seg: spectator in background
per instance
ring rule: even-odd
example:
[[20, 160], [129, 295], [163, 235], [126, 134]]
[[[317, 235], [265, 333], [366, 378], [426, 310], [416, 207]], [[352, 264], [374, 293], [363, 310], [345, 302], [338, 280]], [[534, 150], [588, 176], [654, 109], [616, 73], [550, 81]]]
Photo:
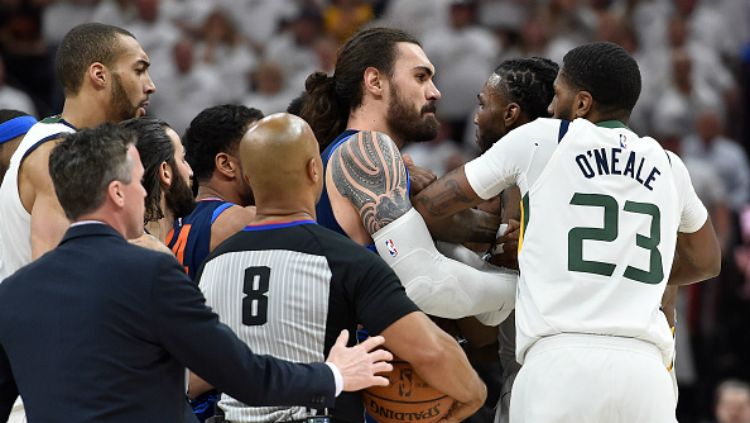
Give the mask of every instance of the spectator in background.
[[195, 59], [195, 45], [192, 39], [183, 36], [172, 48], [172, 52], [170, 78], [165, 78], [164, 83], [160, 85], [159, 95], [154, 97], [152, 101], [153, 111], [155, 115], [168, 122], [177, 133], [184, 133], [188, 126], [191, 119], [203, 109], [217, 103], [221, 98], [222, 82], [214, 69], [201, 63]]
[[745, 151], [737, 142], [724, 135], [722, 119], [718, 113], [711, 109], [701, 109], [696, 116], [696, 132], [690, 134], [683, 139], [682, 149], [686, 158], [703, 158], [711, 163], [717, 171], [727, 189], [729, 201], [729, 205], [733, 211], [738, 212], [746, 205], [750, 196], [750, 169]]
[[291, 90], [286, 86], [285, 77], [283, 70], [278, 64], [271, 62], [263, 62], [251, 74], [252, 85], [254, 90], [245, 97], [241, 102], [247, 106], [258, 109], [268, 113], [275, 113], [285, 111], [289, 103], [293, 98], [297, 90]]
[[389, 0], [383, 20], [386, 26], [390, 26], [396, 28], [408, 28], [410, 32], [418, 39], [423, 40], [426, 32], [445, 26], [448, 21], [448, 8], [451, 0], [432, 0], [428, 2], [423, 0]]
[[477, 24], [475, 15], [477, 4], [472, 0], [451, 0], [449, 8], [449, 26], [437, 27], [426, 32], [424, 36], [424, 50], [439, 71], [436, 75], [436, 83], [441, 86], [443, 99], [440, 104], [440, 116], [452, 126], [451, 137], [461, 142], [468, 116], [474, 109], [476, 93], [480, 91], [487, 75], [492, 72], [499, 50], [498, 44], [492, 33]]
[[238, 88], [244, 86], [247, 73], [256, 65], [257, 59], [233, 23], [229, 18], [226, 11], [221, 8], [216, 8], [206, 18], [200, 33], [200, 41], [196, 44], [195, 53], [196, 61], [207, 65], [222, 80], [221, 89], [216, 100], [218, 103], [240, 100], [237, 96]]
[[324, 24], [326, 32], [333, 37], [340, 43], [342, 43], [351, 36], [365, 24], [374, 19], [374, 13], [372, 5], [361, 0], [331, 0], [330, 5], [325, 9], [324, 16]]
[[265, 49], [264, 61], [277, 62], [285, 72], [285, 76], [290, 85], [299, 88], [303, 87], [305, 79], [308, 74], [316, 70], [317, 57], [314, 48], [315, 42], [322, 34], [322, 16], [317, 8], [308, 6], [298, 10], [295, 16], [291, 19], [286, 28], [281, 34], [270, 40]]
[[0, 109], [16, 109], [21, 110], [29, 114], [35, 115], [36, 111], [31, 98], [24, 92], [10, 86], [6, 85], [6, 69], [2, 58], [0, 55]]
[[750, 423], [750, 387], [747, 383], [731, 379], [723, 382], [716, 388], [716, 404], [715, 411], [717, 423]]
[[135, 19], [136, 13], [134, 3], [130, 0], [101, 0], [95, 8], [91, 16], [91, 21], [104, 23], [121, 27], [129, 26], [131, 22]]
[[0, 110], [0, 181], [1, 183], [9, 166], [12, 155], [15, 152], [24, 136], [33, 125], [37, 122], [35, 118], [22, 111], [6, 109]]

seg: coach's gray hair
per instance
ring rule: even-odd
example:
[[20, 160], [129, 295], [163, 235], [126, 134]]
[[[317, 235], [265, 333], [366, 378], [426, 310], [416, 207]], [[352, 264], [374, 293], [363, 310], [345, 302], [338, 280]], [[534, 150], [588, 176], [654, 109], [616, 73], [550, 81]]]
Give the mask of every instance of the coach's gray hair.
[[96, 128], [83, 130], [66, 136], [64, 140], [54, 148], [49, 160], [49, 172], [59, 201], [67, 217], [73, 221], [87, 213], [93, 212], [103, 204], [107, 194], [107, 188], [112, 181], [120, 181], [127, 185], [132, 182], [131, 172], [135, 164], [133, 160], [127, 153], [128, 147], [135, 142], [135, 133], [131, 130], [107, 123]]

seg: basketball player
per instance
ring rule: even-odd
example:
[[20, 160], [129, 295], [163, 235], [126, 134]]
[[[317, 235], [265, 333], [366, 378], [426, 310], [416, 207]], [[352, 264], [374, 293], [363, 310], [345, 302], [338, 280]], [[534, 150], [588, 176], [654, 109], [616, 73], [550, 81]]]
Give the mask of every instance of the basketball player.
[[[410, 298], [426, 313], [440, 317], [457, 318], [485, 313], [481, 318], [485, 324], [498, 324], [513, 308], [516, 274], [485, 265], [487, 271], [483, 272], [443, 256], [435, 249], [431, 236], [419, 214], [412, 208], [410, 200], [410, 180], [398, 149], [408, 141], [428, 141], [436, 136], [435, 102], [441, 97], [432, 80], [434, 69], [416, 39], [398, 29], [371, 28], [354, 35], [339, 51], [334, 75], [330, 77], [320, 72], [310, 75], [306, 82], [307, 97], [302, 107], [301, 115], [312, 127], [324, 150], [322, 156], [325, 168], [325, 188], [317, 210], [318, 222], [379, 253], [394, 270], [404, 285]], [[465, 216], [449, 225], [434, 224], [436, 236], [457, 242], [470, 240], [493, 241], [499, 221], [481, 223]]]
[[[323, 170], [316, 140], [309, 126], [301, 118], [287, 114], [275, 114], [262, 120], [245, 134], [239, 147], [244, 179], [252, 188], [256, 201], [257, 215], [253, 223], [218, 247], [208, 258], [198, 279], [208, 303], [230, 327], [255, 351], [298, 362], [312, 362], [325, 355], [341, 329], [355, 330], [358, 322], [367, 327], [371, 335], [380, 334], [386, 339], [385, 347], [411, 364], [417, 373], [432, 386], [464, 405], [456, 414], [456, 418], [467, 417], [484, 402], [486, 390], [455, 340], [442, 331], [409, 300], [396, 275], [382, 260], [339, 234], [316, 224], [315, 204], [320, 197], [323, 185]], [[275, 407], [251, 408], [224, 394], [220, 403], [228, 422], [249, 422], [300, 421], [312, 416], [304, 407], [287, 408]], [[333, 421], [361, 422], [363, 413], [362, 400], [358, 394], [342, 394], [330, 412]], [[285, 160], [273, 161], [268, 157], [283, 157]]]
[[24, 136], [28, 131], [37, 121], [34, 117], [18, 110], [4, 109], [0, 111], [0, 181], [1, 183], [9, 166], [11, 157], [19, 145]]
[[74, 28], [66, 34], [58, 48], [55, 65], [57, 74], [64, 88], [65, 100], [62, 115], [44, 119], [32, 127], [24, 138], [11, 160], [7, 175], [0, 190], [0, 259], [0, 281], [33, 259], [50, 250], [58, 244], [69, 224], [58, 202], [49, 177], [48, 156], [63, 134], [73, 132], [78, 128], [93, 127], [105, 122], [114, 122], [144, 115], [148, 106], [148, 97], [156, 90], [148, 72], [149, 58], [131, 33], [118, 27], [94, 23], [85, 23]]
[[[553, 99], [553, 84], [558, 71], [558, 65], [547, 59], [535, 57], [507, 60], [501, 63], [489, 77], [478, 96], [479, 107], [474, 117], [476, 128], [477, 143], [483, 153], [489, 149], [497, 142], [502, 142], [502, 138], [512, 130], [541, 117], [550, 117], [547, 107]], [[509, 411], [511, 387], [520, 368], [515, 358], [515, 315], [512, 313], [499, 327], [499, 354], [503, 372], [500, 399], [496, 407], [495, 422], [504, 423], [509, 422]], [[502, 216], [505, 223], [510, 219], [520, 220], [519, 204], [520, 196], [517, 185], [502, 191]], [[490, 200], [495, 206], [499, 202]]]
[[[554, 84], [555, 96], [549, 108], [553, 115], [564, 119], [539, 119], [512, 131], [480, 157], [449, 174], [421, 192], [415, 201], [429, 218], [441, 217], [491, 197], [510, 185], [517, 184], [523, 197], [519, 263], [521, 276], [516, 307], [517, 359], [523, 365], [513, 387], [510, 415], [513, 422], [675, 422], [675, 400], [667, 370], [672, 350], [671, 332], [659, 306], [666, 283], [678, 285], [697, 282], [718, 274], [721, 260], [718, 243], [706, 210], [694, 192], [683, 162], [675, 155], [662, 149], [654, 139], [639, 137], [625, 126], [640, 92], [640, 73], [636, 62], [621, 47], [610, 43], [591, 43], [568, 51]], [[544, 407], [534, 406], [537, 398], [545, 398]]]
[[203, 110], [191, 122], [184, 139], [187, 156], [187, 160], [193, 170], [198, 186], [195, 208], [191, 213], [175, 221], [173, 229], [167, 236], [167, 244], [185, 268], [191, 279], [195, 279], [198, 269], [208, 255], [215, 247], [249, 223], [255, 215], [252, 192], [242, 177], [242, 169], [238, 154], [238, 148], [240, 140], [247, 129], [264, 115], [261, 111], [240, 105], [220, 105]]
[[133, 130], [136, 134], [136, 146], [144, 167], [143, 184], [147, 191], [144, 220], [145, 232], [142, 237], [130, 241], [136, 244], [160, 251], [171, 253], [165, 243], [167, 233], [171, 230], [176, 218], [186, 216], [193, 210], [194, 202], [191, 186], [193, 172], [185, 158], [185, 150], [178, 134], [163, 121], [149, 117], [144, 117], [127, 120], [121, 123], [123, 127]]

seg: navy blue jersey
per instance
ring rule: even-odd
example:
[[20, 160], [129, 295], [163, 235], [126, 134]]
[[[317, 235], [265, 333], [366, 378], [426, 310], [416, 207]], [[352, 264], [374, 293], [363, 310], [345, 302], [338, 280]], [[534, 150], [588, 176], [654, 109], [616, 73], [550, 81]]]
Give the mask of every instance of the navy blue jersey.
[[[327, 165], [331, 157], [336, 149], [353, 135], [360, 131], [349, 129], [342, 133], [328, 145], [321, 155], [324, 172], [324, 184], [322, 194], [320, 199], [316, 206], [316, 216], [318, 224], [347, 237], [348, 236], [338, 223], [333, 212], [329, 197], [326, 188], [326, 182], [325, 174], [327, 170]], [[407, 195], [410, 195], [410, 178], [408, 170], [406, 168], [407, 186]], [[373, 252], [377, 252], [374, 242], [364, 246]]]
[[197, 205], [191, 213], [185, 217], [175, 221], [173, 229], [169, 233], [166, 240], [167, 246], [171, 249], [190, 277], [193, 281], [200, 266], [209, 254], [211, 238], [211, 226], [224, 211], [235, 204], [218, 199], [207, 199], [198, 201]]

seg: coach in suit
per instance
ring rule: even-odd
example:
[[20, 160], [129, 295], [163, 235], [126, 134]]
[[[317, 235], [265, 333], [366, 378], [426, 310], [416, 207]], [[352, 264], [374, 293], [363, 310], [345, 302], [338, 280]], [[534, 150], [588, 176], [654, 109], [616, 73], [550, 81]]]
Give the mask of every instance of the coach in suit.
[[172, 256], [129, 244], [126, 240], [142, 233], [145, 191], [140, 183], [143, 172], [132, 132], [109, 124], [72, 135], [52, 152], [49, 163], [54, 189], [67, 216], [74, 222], [58, 247], [5, 280], [0, 286], [0, 422], [5, 420], [18, 393], [23, 397], [29, 422], [185, 422], [185, 367], [236, 398], [253, 405], [301, 405], [313, 408], [332, 407], [340, 390], [358, 390], [374, 384], [386, 384], [388, 380], [373, 374], [392, 368], [381, 360], [391, 358], [386, 351], [367, 352], [383, 340], [345, 349], [346, 334], [342, 333], [336, 352], [332, 350], [327, 363], [295, 364], [265, 356], [256, 356], [205, 306], [203, 297]]

